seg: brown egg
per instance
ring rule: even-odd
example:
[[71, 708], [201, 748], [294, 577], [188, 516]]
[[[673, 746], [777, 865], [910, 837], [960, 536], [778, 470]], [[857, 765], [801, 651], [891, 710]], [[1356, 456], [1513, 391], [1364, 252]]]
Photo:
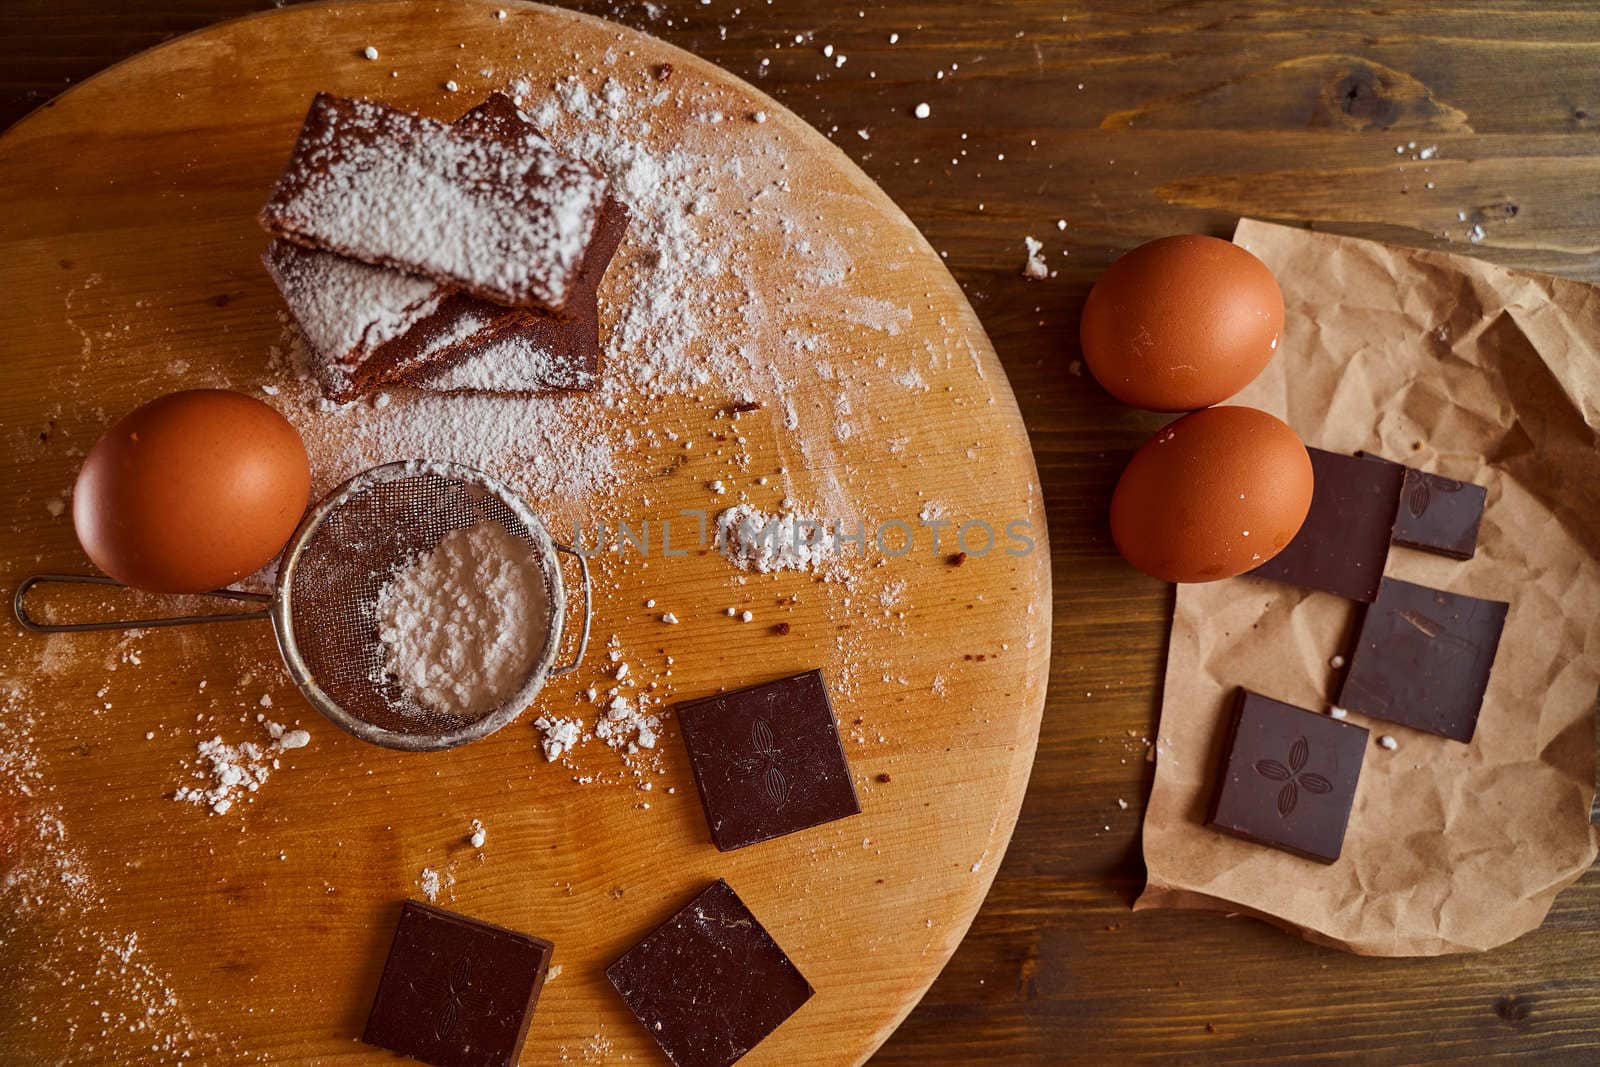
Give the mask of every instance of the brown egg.
[[1239, 575], [1270, 560], [1294, 538], [1310, 509], [1314, 474], [1307, 450], [1292, 429], [1272, 415], [1247, 407], [1217, 407], [1194, 412], [1164, 427], [1133, 456], [1118, 482], [1111, 504], [1111, 531], [1119, 551], [1132, 565], [1155, 577], [1174, 582], [1205, 582]]
[[1214, 405], [1234, 395], [1257, 376], [1276, 352], [1284, 321], [1283, 297], [1274, 276], [1256, 256], [1227, 241], [1200, 235], [1179, 235], [1151, 241], [1122, 256], [1105, 271], [1089, 295], [1080, 323], [1080, 342], [1085, 362], [1105, 390], [1131, 406], [1156, 411], [1190, 411]]
[[95, 443], [83, 464], [73, 494], [73, 520], [78, 537], [90, 560], [106, 574], [131, 587], [162, 593], [193, 593], [224, 587], [264, 566], [284, 547], [306, 508], [310, 486], [308, 457], [297, 430], [275, 410], [250, 396], [223, 390], [195, 390], [171, 394], [147, 403], [123, 418]]

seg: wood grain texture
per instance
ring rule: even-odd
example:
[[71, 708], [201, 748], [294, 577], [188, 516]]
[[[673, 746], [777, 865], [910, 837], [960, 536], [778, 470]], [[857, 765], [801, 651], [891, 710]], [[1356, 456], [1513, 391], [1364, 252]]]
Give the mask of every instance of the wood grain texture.
[[[660, 1063], [660, 1052], [603, 977], [606, 966], [715, 878], [726, 878], [818, 990], [747, 1062], [827, 1065], [865, 1061], [915, 1004], [964, 935], [1002, 858], [1030, 772], [1048, 675], [1051, 594], [1043, 512], [1025, 427], [980, 323], [935, 251], [846, 155], [772, 100], [694, 56], [601, 20], [552, 8], [392, 2], [299, 7], [229, 22], [150, 51], [85, 83], [0, 136], [0, 332], [13, 347], [0, 370], [0, 420], [9, 428], [0, 492], [13, 526], [0, 543], [0, 582], [12, 589], [28, 571], [84, 569], [58, 500], [107, 415], [171, 388], [221, 383], [275, 398], [311, 442], [316, 483], [328, 486], [375, 462], [470, 458], [472, 426], [419, 457], [409, 442], [369, 452], [371, 437], [300, 390], [268, 354], [282, 340], [281, 303], [260, 265], [258, 210], [317, 90], [374, 97], [444, 118], [523, 75], [530, 100], [591, 80], [569, 115], [540, 118], [554, 139], [614, 126], [652, 159], [651, 182], [680, 192], [667, 202], [618, 175], [637, 219], [600, 287], [602, 332], [665, 349], [694, 327], [678, 365], [621, 347], [610, 350], [602, 392], [548, 400], [506, 399], [516, 430], [481, 462], [508, 478], [555, 529], [576, 517], [592, 547], [608, 522], [656, 530], [652, 550], [594, 556], [596, 639], [578, 673], [547, 682], [533, 713], [476, 744], [424, 755], [375, 749], [326, 726], [293, 692], [265, 626], [50, 636], [0, 629], [0, 697], [23, 745], [22, 789], [0, 793], [0, 824], [43, 828], [0, 859], [28, 885], [0, 926], [0, 967], [18, 978], [0, 1016], [0, 1050], [20, 1061], [120, 1062], [186, 1053], [207, 1061], [381, 1062], [389, 1057], [356, 1042], [400, 901], [412, 895], [555, 942], [559, 978], [544, 987], [524, 1063], [599, 1056]], [[598, 721], [613, 694], [664, 705], [815, 668], [823, 669], [863, 812], [727, 854], [713, 848], [673, 718], [627, 766], [598, 740], [548, 764], [531, 721], [540, 713]], [[695, 536], [689, 508], [712, 514], [737, 502], [842, 522], [867, 543], [811, 572], [743, 573]], [[200, 742], [265, 740], [257, 715], [314, 731], [254, 797], [216, 814], [172, 802]], [[1011, 534], [1017, 522], [1041, 547], [1004, 551], [997, 532], [953, 565], [955, 533], [893, 550], [927, 511]], [[116, 963], [151, 968], [187, 1018], [175, 1047], [167, 1020], [147, 1031]], [[718, 737], [731, 759], [757, 754], [792, 775], [817, 758], [781, 738]], [[538, 470], [583, 461], [583, 445], [607, 449], [614, 479], [565, 490]], [[458, 396], [433, 401], [428, 416], [403, 395], [378, 408], [389, 419], [493, 420]], [[68, 959], [63, 944], [87, 936], [130, 958], [91, 966]], [[82, 906], [54, 875], [50, 855], [74, 854], [67, 887], [83, 876], [102, 899]], [[664, 298], [675, 312], [663, 327], [638, 327], [634, 309]], [[687, 253], [716, 268], [688, 274], [668, 236], [687, 230]], [[472, 819], [488, 828], [482, 851], [466, 842]], [[678, 526], [675, 554], [660, 541], [667, 521]], [[587, 100], [631, 100], [597, 116]], [[375, 40], [393, 67], [361, 56]], [[296, 638], [316, 631], [296, 612]]]
[[[997, 347], [1027, 419], [1049, 511], [1057, 602], [1050, 695], [1032, 783], [1008, 858], [971, 932], [925, 1000], [875, 1058], [881, 1064], [1304, 1060], [1395, 1062], [1519, 1055], [1548, 1063], [1592, 1063], [1600, 1041], [1600, 876], [1592, 872], [1560, 898], [1543, 929], [1488, 955], [1416, 961], [1358, 959], [1303, 944], [1253, 922], [1212, 915], [1126, 912], [1142, 879], [1137, 826], [1150, 772], [1138, 739], [1153, 732], [1170, 599], [1164, 587], [1132, 574], [1115, 559], [1104, 526], [1104, 503], [1124, 457], [1162, 420], [1123, 409], [1068, 369], [1076, 357], [1075, 318], [1094, 276], [1117, 254], [1148, 238], [1179, 230], [1226, 234], [1243, 212], [1401, 243], [1469, 251], [1512, 265], [1600, 281], [1600, 15], [1589, 2], [1392, 3], [1381, 6], [1222, 2], [1065, 5], [1013, 2], [734, 4], [710, 4], [583, 3], [575, 7], [637, 25], [748, 77], [840, 143], [918, 223], [967, 290]], [[75, 0], [12, 0], [0, 13], [7, 118], [14, 118], [71, 82], [174, 33], [268, 4], [243, 0], [174, 0], [127, 9]], [[1019, 278], [1024, 233], [1043, 239], [1060, 276], [1043, 284]], [[1426, 162], [1394, 149], [1414, 140], [1438, 151]], [[819, 51], [830, 42], [849, 62], [838, 68]], [[910, 117], [919, 101], [932, 105], [929, 120]]]

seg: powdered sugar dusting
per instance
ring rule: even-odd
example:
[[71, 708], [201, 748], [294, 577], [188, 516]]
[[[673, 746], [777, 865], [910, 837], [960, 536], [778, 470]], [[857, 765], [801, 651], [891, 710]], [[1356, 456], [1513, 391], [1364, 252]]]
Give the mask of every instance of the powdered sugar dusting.
[[464, 391], [501, 392], [538, 391], [557, 385], [584, 387], [591, 383], [589, 374], [580, 371], [575, 382], [570, 360], [558, 358], [553, 352], [522, 337], [511, 336], [492, 341], [466, 359], [446, 369], [428, 380], [428, 388], [444, 391]]
[[301, 248], [281, 240], [271, 243], [264, 259], [312, 350], [320, 357], [316, 365], [323, 373], [325, 386], [331, 395], [341, 395], [352, 387], [351, 375], [377, 347], [396, 338], [437, 308], [447, 291], [427, 279], [386, 268], [375, 267], [331, 253]]
[[[317, 492], [325, 492], [341, 480], [378, 464], [418, 458], [463, 464], [501, 477], [526, 496], [541, 500], [574, 500], [604, 491], [619, 480], [612, 442], [624, 438], [586, 394], [565, 394], [527, 398], [486, 395], [454, 395], [395, 392], [387, 405], [358, 402], [337, 404], [325, 401], [302, 368], [298, 390], [283, 411], [300, 430], [311, 455]], [[292, 338], [288, 339], [295, 366], [304, 368], [304, 349]]]

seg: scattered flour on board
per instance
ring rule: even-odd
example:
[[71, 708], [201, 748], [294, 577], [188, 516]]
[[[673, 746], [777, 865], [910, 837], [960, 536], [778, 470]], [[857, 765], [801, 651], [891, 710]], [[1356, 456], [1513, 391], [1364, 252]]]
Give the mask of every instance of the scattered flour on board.
[[746, 503], [722, 511], [716, 518], [717, 542], [726, 558], [738, 568], [763, 572], [815, 569], [820, 563], [837, 555], [838, 547], [825, 525], [818, 520], [788, 512], [768, 514]]
[[[591, 730], [586, 728], [585, 719], [578, 716], [568, 718], [552, 715], [541, 716], [533, 723], [541, 736], [540, 743], [547, 761], [553, 762], [573, 752], [591, 740], [598, 739], [625, 757], [654, 752], [662, 724], [655, 710], [660, 698], [647, 691], [638, 691], [639, 676], [624, 659], [617, 638], [613, 637], [606, 661], [609, 677], [592, 684], [580, 694], [596, 709]], [[646, 689], [655, 690], [656, 682], [650, 682]]]
[[265, 742], [246, 741], [233, 745], [225, 743], [220, 735], [198, 743], [196, 765], [190, 776], [203, 784], [195, 786], [180, 786], [173, 794], [173, 800], [206, 807], [214, 815], [225, 815], [241, 800], [251, 800], [280, 764], [279, 756], [285, 751], [306, 747], [310, 740], [309, 732], [302, 729], [288, 729], [279, 723], [257, 716], [268, 736]]
[[[64, 1062], [124, 1062], [135, 1054], [160, 1062], [194, 1061], [242, 1062], [252, 1056], [192, 1024], [165, 974], [143, 959], [139, 934], [106, 923], [106, 898], [87, 857], [73, 841], [36, 746], [35, 698], [23, 686], [0, 678], [0, 943], [12, 949], [6, 996], [13, 1012], [13, 1034], [39, 1033], [38, 1047], [54, 1048]], [[17, 1009], [21, 1004], [53, 1004], [53, 1010], [23, 1019]], [[92, 1000], [81, 999], [91, 989]]]
[[451, 872], [441, 872], [429, 867], [423, 867], [420, 872], [417, 884], [426, 899], [431, 903], [436, 903], [441, 893], [451, 889], [457, 881]]

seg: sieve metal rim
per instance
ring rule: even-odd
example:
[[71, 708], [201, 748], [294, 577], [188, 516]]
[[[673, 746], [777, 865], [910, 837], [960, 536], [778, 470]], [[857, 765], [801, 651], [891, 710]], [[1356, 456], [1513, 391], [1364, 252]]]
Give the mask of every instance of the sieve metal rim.
[[[581, 659], [587, 644], [589, 619], [585, 617], [581, 644], [572, 667], [554, 668], [565, 627], [566, 590], [557, 552], [561, 548], [521, 497], [508, 484], [474, 467], [443, 461], [407, 460], [383, 464], [360, 472], [341, 484], [307, 512], [281, 556], [270, 611], [275, 638], [287, 671], [306, 700], [329, 721], [362, 740], [390, 749], [419, 752], [444, 750], [484, 738], [512, 722], [528, 708], [549, 677], [566, 673]], [[357, 494], [377, 485], [429, 474], [477, 486], [495, 495], [523, 524], [534, 542], [550, 596], [550, 628], [545, 648], [524, 682], [500, 707], [460, 729], [444, 733], [405, 733], [382, 728], [350, 713], [322, 689], [305, 662], [295, 632], [291, 604], [298, 561], [326, 519]], [[584, 564], [585, 608], [589, 608], [588, 569]]]

